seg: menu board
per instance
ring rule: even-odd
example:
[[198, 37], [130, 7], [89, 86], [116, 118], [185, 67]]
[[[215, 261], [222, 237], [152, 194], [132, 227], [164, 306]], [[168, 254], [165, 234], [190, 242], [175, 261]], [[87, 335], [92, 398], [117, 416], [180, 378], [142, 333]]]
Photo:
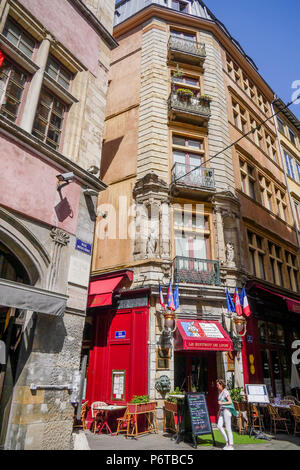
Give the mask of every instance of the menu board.
[[215, 446], [215, 443], [211, 423], [206, 401], [205, 395], [202, 393], [186, 393], [186, 404], [185, 408], [186, 412], [185, 428], [185, 432], [191, 432], [194, 440], [195, 447], [197, 447], [197, 436], [212, 434], [213, 442]]
[[269, 400], [267, 388], [265, 384], [261, 384], [263, 385], [246, 385], [247, 398], [249, 403], [269, 403]]
[[114, 370], [112, 371], [111, 392], [111, 400], [117, 401], [126, 399], [125, 398], [125, 386], [126, 374], [126, 370]]

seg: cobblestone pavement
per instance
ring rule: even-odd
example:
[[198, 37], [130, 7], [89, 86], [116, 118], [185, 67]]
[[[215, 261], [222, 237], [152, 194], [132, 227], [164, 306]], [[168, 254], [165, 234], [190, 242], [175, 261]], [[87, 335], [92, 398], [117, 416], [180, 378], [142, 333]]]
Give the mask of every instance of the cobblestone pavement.
[[[142, 436], [137, 439], [126, 439], [124, 435], [112, 436], [103, 434], [99, 435], [95, 435], [89, 431], [80, 432], [80, 437], [77, 441], [77, 450], [84, 450], [89, 447], [92, 450], [112, 450], [116, 451], [153, 450], [155, 451], [160, 450], [184, 452], [196, 450], [188, 443], [182, 442], [176, 445], [175, 441], [171, 440], [171, 436], [165, 433], [151, 434]], [[263, 443], [239, 445], [234, 448], [237, 450], [300, 450], [300, 437], [289, 436], [279, 433], [277, 437]], [[205, 447], [200, 446], [197, 451], [208, 450], [223, 450], [220, 448]]]

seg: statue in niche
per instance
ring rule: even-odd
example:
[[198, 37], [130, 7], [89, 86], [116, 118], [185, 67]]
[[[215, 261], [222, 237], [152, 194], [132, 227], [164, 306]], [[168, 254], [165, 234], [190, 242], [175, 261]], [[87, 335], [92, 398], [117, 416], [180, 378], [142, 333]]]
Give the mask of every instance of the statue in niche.
[[234, 247], [233, 243], [229, 242], [226, 245], [226, 260], [228, 265], [234, 265], [234, 258], [235, 256]]
[[152, 222], [149, 227], [149, 232], [147, 242], [147, 257], [150, 258], [156, 254], [158, 242], [158, 237], [157, 224], [156, 224]]

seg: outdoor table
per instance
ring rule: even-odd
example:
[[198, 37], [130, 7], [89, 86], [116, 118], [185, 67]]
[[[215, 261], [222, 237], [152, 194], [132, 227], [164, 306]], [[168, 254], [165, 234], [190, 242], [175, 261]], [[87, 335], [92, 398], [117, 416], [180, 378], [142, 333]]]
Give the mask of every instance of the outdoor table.
[[108, 419], [109, 413], [119, 410], [128, 408], [126, 406], [110, 405], [106, 405], [108, 406], [101, 405], [103, 406], [95, 407], [94, 410], [100, 411], [104, 411], [104, 421], [99, 431], [99, 433], [101, 433], [103, 428], [106, 427], [111, 435], [115, 435], [116, 434], [112, 432], [110, 427], [108, 423]]

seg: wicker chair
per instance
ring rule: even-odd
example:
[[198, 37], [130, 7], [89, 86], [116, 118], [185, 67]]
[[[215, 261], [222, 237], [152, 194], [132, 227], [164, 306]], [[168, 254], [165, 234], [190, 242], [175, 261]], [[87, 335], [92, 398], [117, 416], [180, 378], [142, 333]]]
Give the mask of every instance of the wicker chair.
[[130, 427], [133, 427], [134, 423], [134, 416], [128, 414], [128, 406], [123, 417], [117, 418], [117, 428], [116, 435], [117, 435], [122, 432], [123, 432], [127, 433], [127, 429], [130, 429]]
[[256, 405], [252, 403], [249, 403], [249, 413], [250, 425], [253, 429], [257, 428], [260, 429], [259, 417], [260, 417], [261, 425], [262, 430], [265, 431], [264, 417], [259, 411]]
[[272, 425], [274, 426], [275, 434], [276, 435], [277, 428], [276, 424], [278, 423], [282, 423], [280, 424], [284, 425], [284, 429], [282, 428], [279, 430], [283, 430], [287, 432], [288, 435], [289, 433], [287, 425], [287, 418], [281, 417], [278, 412], [278, 410], [274, 407], [272, 405], [268, 404], [268, 411], [270, 416], [270, 420], [271, 434], [272, 432]]
[[292, 416], [293, 416], [294, 420], [294, 435], [297, 435], [295, 434], [300, 433], [300, 431], [297, 431], [297, 427], [300, 423], [300, 406], [295, 405], [291, 405], [291, 408], [290, 408]]
[[77, 418], [75, 414], [74, 420], [74, 424], [73, 428], [83, 428], [81, 429], [85, 430], [87, 429], [86, 420], [88, 409], [88, 401], [87, 401], [82, 404], [81, 411], [80, 423], [77, 422]]
[[285, 396], [284, 399], [284, 400], [288, 400], [293, 401], [294, 404], [298, 406], [300, 406], [300, 401], [296, 400], [298, 399], [292, 395], [287, 395], [289, 396]]

